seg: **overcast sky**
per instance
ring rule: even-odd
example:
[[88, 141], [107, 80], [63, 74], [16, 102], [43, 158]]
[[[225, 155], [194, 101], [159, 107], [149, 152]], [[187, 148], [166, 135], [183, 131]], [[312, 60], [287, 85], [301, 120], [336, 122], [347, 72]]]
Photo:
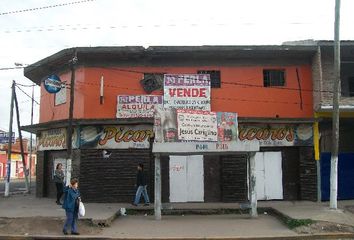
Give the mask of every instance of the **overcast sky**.
[[[253, 45], [280, 44], [285, 41], [309, 39], [322, 40], [333, 40], [334, 0], [211, 0], [97, 0], [74, 4], [37, 10], [6, 14], [8, 12], [76, 2], [81, 0], [1, 0], [0, 15], [0, 68], [9, 67], [14, 67], [14, 63], [30, 64], [63, 49], [78, 46], [115, 46], [138, 45], [146, 46], [159, 45]], [[23, 70], [0, 70], [0, 129], [7, 130], [9, 118], [10, 89], [12, 80], [25, 84], [32, 84], [23, 75]], [[353, 21], [354, 0], [342, 0], [341, 17], [341, 39], [354, 40]], [[30, 99], [18, 91], [21, 119], [24, 125], [30, 124], [30, 112], [31, 108]], [[35, 104], [35, 116], [34, 121], [38, 123], [38, 114], [39, 106]], [[34, 97], [39, 101], [40, 92], [37, 86]], [[24, 88], [27, 93], [31, 94], [31, 88]]]

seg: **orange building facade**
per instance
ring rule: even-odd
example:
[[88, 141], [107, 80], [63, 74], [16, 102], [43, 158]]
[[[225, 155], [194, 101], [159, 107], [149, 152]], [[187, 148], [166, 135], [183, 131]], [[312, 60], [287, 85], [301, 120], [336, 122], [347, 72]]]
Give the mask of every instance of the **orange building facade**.
[[[163, 86], [157, 87], [151, 92], [147, 93], [141, 81], [149, 75], [215, 73], [217, 77], [210, 75], [212, 84], [210, 93], [211, 111], [218, 112], [236, 112], [238, 117], [238, 141], [255, 140], [260, 142], [261, 149], [257, 156], [259, 172], [267, 172], [258, 178], [258, 188], [263, 189], [258, 196], [259, 200], [281, 199], [290, 200], [316, 200], [316, 165], [313, 159], [313, 139], [312, 126], [313, 122], [312, 59], [316, 51], [315, 47], [297, 46], [204, 46], [200, 47], [151, 47], [147, 49], [139, 47], [110, 47], [66, 49], [25, 68], [25, 76], [41, 86], [40, 113], [40, 124], [26, 127], [29, 131], [36, 132], [38, 137], [37, 196], [54, 196], [52, 173], [57, 163], [63, 163], [67, 169], [67, 176], [80, 177], [82, 197], [88, 202], [130, 202], [134, 195], [135, 167], [137, 163], [144, 163], [150, 195], [153, 195], [154, 164], [151, 149], [153, 118], [143, 118], [123, 119], [117, 118], [117, 96], [122, 95], [163, 95]], [[203, 169], [198, 186], [205, 186], [197, 201], [204, 202], [239, 202], [247, 200], [247, 156], [241, 154], [216, 156], [201, 155], [198, 167]], [[184, 170], [191, 161], [185, 160], [181, 162], [168, 157], [162, 160], [162, 200], [166, 202], [182, 201], [187, 202], [194, 198], [186, 193], [177, 192], [177, 173], [188, 175]], [[78, 62], [75, 68], [73, 122], [73, 159], [67, 160], [66, 144], [70, 99], [70, 84], [73, 75], [68, 63], [76, 50]], [[112, 127], [124, 132], [144, 131], [146, 138], [137, 143], [114, 140], [104, 145], [97, 144]], [[59, 93], [53, 94], [45, 90], [43, 83], [50, 74], [56, 74], [65, 85]], [[175, 198], [182, 195], [187, 195], [183, 198]], [[274, 180], [272, 176], [280, 176]]]

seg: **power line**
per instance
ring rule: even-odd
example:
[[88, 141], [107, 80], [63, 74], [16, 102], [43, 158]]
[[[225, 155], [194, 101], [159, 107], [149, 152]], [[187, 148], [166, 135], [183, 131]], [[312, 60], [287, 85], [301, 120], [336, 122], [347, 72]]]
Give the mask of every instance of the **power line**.
[[[18, 86], [17, 85], [16, 83], [16, 87], [23, 93], [31, 99], [33, 98]], [[41, 105], [34, 99], [33, 100], [37, 105]]]
[[[210, 24], [191, 23], [185, 24], [168, 24], [162, 25], [158, 24], [144, 25], [141, 24], [137, 25], [110, 25], [106, 26], [98, 25], [92, 25], [70, 24], [52, 26], [44, 27], [46, 26], [38, 27], [30, 27], [26, 29], [9, 29], [1, 32], [8, 34], [11, 33], [23, 33], [40, 32], [63, 31], [78, 31], [94, 29], [95, 30], [102, 30], [107, 29], [112, 30], [120, 28], [126, 29], [127, 28], [150, 28], [173, 27], [187, 27], [185, 26], [193, 27], [210, 26]], [[224, 26], [231, 25], [231, 21], [230, 23], [210, 23], [216, 26]], [[298, 23], [285, 23], [291, 25], [308, 25], [311, 23], [302, 23], [296, 22]], [[258, 24], [256, 23], [238, 23], [238, 25], [247, 26]]]
[[21, 13], [34, 11], [48, 9], [59, 7], [60, 7], [77, 4], [89, 2], [96, 1], [94, 0], [81, 0], [83, 1], [78, 1], [66, 3], [62, 3], [58, 4], [45, 6], [41, 7], [31, 8], [27, 9], [17, 10], [6, 12], [1, 12], [0, 15], [7, 15]]

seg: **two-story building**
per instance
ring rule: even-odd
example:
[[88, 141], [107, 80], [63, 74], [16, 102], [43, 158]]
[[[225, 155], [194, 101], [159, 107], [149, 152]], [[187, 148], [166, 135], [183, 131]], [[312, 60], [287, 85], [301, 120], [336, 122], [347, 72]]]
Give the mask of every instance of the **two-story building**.
[[[313, 59], [313, 78], [314, 100], [314, 108], [316, 119], [319, 123], [320, 142], [319, 147], [320, 154], [321, 186], [321, 200], [329, 200], [330, 194], [330, 162], [332, 146], [332, 118], [333, 106], [334, 58], [333, 41], [319, 41], [311, 43], [318, 48]], [[338, 199], [354, 199], [354, 142], [351, 141], [354, 134], [354, 41], [341, 41], [341, 92], [339, 108], [340, 110], [340, 127], [339, 150], [338, 173]]]
[[[169, 47], [83, 47], [62, 50], [25, 68], [24, 75], [41, 87], [40, 114], [39, 124], [23, 128], [36, 133], [38, 138], [37, 189], [37, 197], [54, 197], [53, 169], [57, 163], [62, 162], [67, 170], [67, 175], [79, 177], [82, 196], [86, 202], [131, 202], [135, 192], [134, 186], [137, 163], [143, 162], [148, 177], [150, 196], [153, 197], [154, 162], [151, 147], [153, 139], [153, 120], [152, 116], [125, 118], [117, 118], [117, 96], [163, 95], [163, 84], [161, 84], [164, 74], [210, 74], [211, 84], [211, 111], [220, 112], [236, 112], [238, 116], [238, 141], [258, 140], [262, 149], [256, 154], [257, 196], [259, 200], [279, 199], [290, 200], [317, 200], [317, 174], [313, 148], [313, 125], [314, 121], [312, 67], [313, 56], [319, 52], [317, 46], [283, 46], [223, 46]], [[239, 202], [246, 201], [248, 196], [246, 155], [236, 154], [232, 155], [206, 155], [198, 156], [198, 164], [192, 168], [199, 170], [200, 178], [185, 178], [185, 186], [200, 186], [190, 191], [201, 191], [199, 202]], [[162, 158], [162, 202], [180, 201], [172, 197], [182, 193], [175, 187], [178, 180], [175, 173], [187, 169], [191, 157], [185, 156], [185, 160], [176, 165], [171, 164], [169, 157]], [[75, 69], [73, 126], [73, 158], [67, 161], [66, 140], [70, 100], [70, 85], [72, 77], [70, 65], [75, 49], [78, 61]], [[43, 82], [52, 74], [57, 75], [66, 86], [53, 95], [44, 89]], [[198, 184], [189, 184], [189, 181], [199, 181]], [[190, 201], [187, 195], [183, 201]]]

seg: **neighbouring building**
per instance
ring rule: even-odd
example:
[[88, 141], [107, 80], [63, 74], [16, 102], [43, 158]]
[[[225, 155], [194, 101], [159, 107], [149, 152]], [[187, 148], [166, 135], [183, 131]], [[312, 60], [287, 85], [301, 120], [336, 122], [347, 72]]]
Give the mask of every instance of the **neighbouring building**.
[[[67, 170], [67, 175], [79, 177], [82, 196], [86, 202], [131, 202], [135, 192], [134, 185], [137, 164], [143, 161], [148, 178], [150, 195], [153, 199], [154, 162], [151, 148], [154, 136], [153, 127], [154, 119], [149, 112], [152, 97], [159, 103], [159, 96], [163, 95], [163, 82], [164, 74], [209, 74], [211, 82], [210, 100], [212, 112], [236, 112], [238, 116], [238, 141], [260, 140], [261, 149], [256, 156], [257, 184], [257, 199], [262, 200], [278, 199], [291, 200], [317, 200], [317, 174], [313, 143], [314, 106], [313, 97], [313, 71], [312, 64], [314, 57], [318, 52], [318, 46], [302, 46], [282, 45], [280, 46], [220, 46], [174, 47], [83, 47], [62, 50], [25, 68], [24, 75], [41, 87], [40, 114], [40, 123], [22, 128], [37, 134], [37, 197], [54, 197], [55, 187], [53, 181], [53, 172], [57, 163], [62, 162]], [[162, 157], [162, 202], [194, 201], [201, 202], [242, 202], [248, 199], [246, 154], [233, 155], [208, 155], [172, 157]], [[70, 64], [75, 50], [78, 60], [75, 70], [74, 95], [73, 146], [74, 155], [71, 160], [67, 160], [66, 130], [68, 126], [71, 74]], [[58, 76], [65, 85], [58, 93], [48, 93], [43, 84], [53, 75]], [[132, 101], [141, 101], [141, 108], [146, 109], [146, 114], [133, 114], [141, 110], [128, 104]], [[140, 98], [141, 95], [151, 95], [151, 98]], [[198, 193], [198, 199], [188, 194]], [[189, 191], [180, 191], [188, 187]]]
[[[22, 159], [20, 147], [20, 140], [18, 139], [13, 139], [14, 143], [12, 144], [11, 165], [10, 177], [13, 178], [24, 178], [25, 176]], [[4, 179], [5, 178], [7, 174], [6, 169], [7, 171], [8, 149], [8, 143], [4, 143], [0, 145], [0, 179]], [[36, 171], [36, 158], [37, 156], [34, 150], [32, 157], [30, 157], [30, 153], [28, 147], [28, 139], [24, 139], [23, 141], [24, 153], [26, 165], [27, 168], [29, 168], [30, 158], [31, 160], [31, 176], [35, 176]]]
[[[315, 120], [319, 122], [320, 143], [319, 145], [320, 155], [321, 200], [329, 200], [330, 194], [330, 166], [332, 135], [333, 90], [334, 74], [333, 68], [334, 64], [334, 56], [333, 41], [318, 41], [311, 44], [317, 46], [317, 51], [313, 58], [313, 77], [314, 99]], [[338, 164], [338, 199], [354, 199], [354, 142], [350, 140], [354, 135], [354, 41], [341, 41], [341, 74], [340, 121], [339, 159]]]

